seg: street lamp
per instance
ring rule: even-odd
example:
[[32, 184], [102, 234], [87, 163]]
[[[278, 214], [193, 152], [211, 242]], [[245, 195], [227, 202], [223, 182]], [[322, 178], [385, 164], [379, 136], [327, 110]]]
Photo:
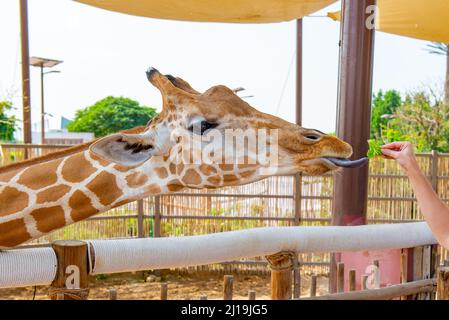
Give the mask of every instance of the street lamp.
[[44, 75], [51, 73], [59, 73], [61, 71], [55, 70], [44, 72], [44, 68], [51, 68], [63, 62], [63, 61], [51, 59], [36, 57], [30, 57], [30, 65], [37, 67], [40, 67], [41, 79], [41, 144], [45, 143], [45, 122], [44, 99]]

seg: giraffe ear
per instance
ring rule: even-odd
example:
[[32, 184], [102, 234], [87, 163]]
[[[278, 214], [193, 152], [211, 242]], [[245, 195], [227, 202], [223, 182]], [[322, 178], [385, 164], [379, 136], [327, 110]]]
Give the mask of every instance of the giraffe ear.
[[145, 144], [140, 134], [115, 134], [99, 139], [90, 146], [89, 151], [102, 159], [125, 166], [134, 167], [139, 165], [145, 162], [151, 158], [153, 154], [152, 146]]

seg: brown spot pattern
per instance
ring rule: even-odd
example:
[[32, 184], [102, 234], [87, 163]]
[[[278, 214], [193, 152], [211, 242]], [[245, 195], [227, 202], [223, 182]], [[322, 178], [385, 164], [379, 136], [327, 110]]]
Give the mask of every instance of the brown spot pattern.
[[18, 245], [32, 238], [27, 231], [25, 225], [24, 221], [21, 217], [21, 219], [17, 219], [6, 222], [0, 224], [0, 247], [13, 247]]
[[148, 179], [148, 176], [144, 174], [137, 172], [136, 172], [126, 176], [126, 180], [129, 187], [134, 188], [140, 187], [146, 183]]
[[219, 185], [221, 182], [221, 176], [217, 175], [213, 176], [212, 176], [207, 179], [208, 182], [215, 185]]
[[52, 207], [42, 208], [34, 210], [29, 214], [36, 220], [36, 224], [37, 228], [40, 232], [46, 233], [59, 228], [65, 226], [65, 221], [64, 212], [61, 206], [54, 206]]
[[8, 182], [17, 174], [19, 170], [14, 170], [12, 171], [0, 174], [0, 182]]
[[151, 184], [145, 188], [145, 191], [151, 194], [157, 194], [161, 193], [162, 190], [161, 190], [160, 186], [159, 186], [155, 184]]
[[71, 216], [74, 222], [79, 221], [84, 219], [98, 212], [98, 210], [92, 206], [90, 198], [85, 195], [82, 191], [76, 190], [69, 200], [69, 205], [72, 209]]
[[113, 168], [117, 170], [118, 171], [122, 172], [126, 172], [130, 170], [130, 168], [125, 166], [116, 164]]
[[223, 175], [223, 179], [225, 183], [233, 183], [237, 181], [239, 179], [234, 175]]
[[18, 212], [26, 208], [28, 204], [28, 195], [24, 192], [19, 191], [18, 189], [6, 186], [0, 194], [0, 216], [5, 216], [14, 213]]
[[217, 172], [217, 171], [213, 166], [206, 164], [201, 164], [200, 167], [200, 171], [205, 175], [207, 176], [218, 173]]
[[164, 179], [168, 177], [168, 173], [166, 168], [162, 167], [158, 167], [160, 168], [155, 168], [154, 170], [158, 176], [159, 178]]
[[101, 166], [106, 166], [110, 164], [110, 162], [106, 160], [99, 157], [99, 156], [92, 152], [90, 152], [90, 157], [94, 160], [98, 162]]
[[169, 168], [170, 173], [172, 174], [176, 174], [176, 165], [174, 163], [170, 163]]
[[119, 197], [123, 194], [122, 190], [118, 187], [116, 181], [116, 177], [112, 174], [104, 171], [99, 174], [90, 182], [85, 186], [90, 190], [99, 198], [100, 203], [106, 206], [111, 204]]
[[188, 169], [182, 179], [183, 183], [187, 185], [199, 185], [202, 181], [201, 176], [193, 169]]
[[184, 188], [179, 180], [175, 179], [176, 180], [172, 180], [167, 183], [167, 187], [168, 191], [173, 192], [175, 192], [181, 190], [183, 188]]
[[242, 178], [246, 178], [251, 176], [256, 173], [254, 172], [256, 171], [246, 171], [244, 172], [239, 172], [239, 174]]
[[234, 169], [234, 164], [220, 164], [219, 166], [221, 170], [226, 171], [233, 171]]
[[80, 182], [84, 180], [97, 170], [84, 158], [84, 153], [80, 153], [72, 156], [67, 159], [62, 169], [62, 174], [64, 179], [68, 181], [73, 183]]
[[62, 159], [59, 159], [35, 165], [24, 170], [19, 179], [18, 178], [18, 183], [28, 187], [35, 190], [54, 184], [57, 180], [56, 170]]
[[69, 186], [65, 185], [59, 185], [57, 186], [51, 187], [45, 190], [38, 193], [36, 202], [39, 204], [41, 203], [57, 201], [59, 199], [69, 192], [71, 188]]

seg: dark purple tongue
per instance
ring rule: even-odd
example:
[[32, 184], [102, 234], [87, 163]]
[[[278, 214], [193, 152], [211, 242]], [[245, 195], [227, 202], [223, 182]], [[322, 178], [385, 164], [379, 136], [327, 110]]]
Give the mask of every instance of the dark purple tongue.
[[367, 157], [365, 157], [355, 160], [350, 160], [342, 158], [326, 157], [324, 158], [328, 160], [331, 162], [335, 165], [339, 167], [350, 168], [355, 168], [360, 167], [364, 165], [369, 161]]

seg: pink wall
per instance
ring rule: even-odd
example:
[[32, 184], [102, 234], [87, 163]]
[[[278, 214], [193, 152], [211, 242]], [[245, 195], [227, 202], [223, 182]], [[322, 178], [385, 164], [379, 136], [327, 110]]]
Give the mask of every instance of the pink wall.
[[372, 265], [373, 260], [379, 260], [380, 270], [380, 278], [381, 288], [389, 284], [396, 284], [400, 283], [400, 263], [401, 249], [396, 249], [392, 250], [367, 251], [353, 252], [342, 252], [340, 261], [344, 263], [345, 273], [345, 291], [348, 290], [349, 269], [356, 269], [356, 290], [361, 290], [361, 276], [365, 274], [368, 266]]

